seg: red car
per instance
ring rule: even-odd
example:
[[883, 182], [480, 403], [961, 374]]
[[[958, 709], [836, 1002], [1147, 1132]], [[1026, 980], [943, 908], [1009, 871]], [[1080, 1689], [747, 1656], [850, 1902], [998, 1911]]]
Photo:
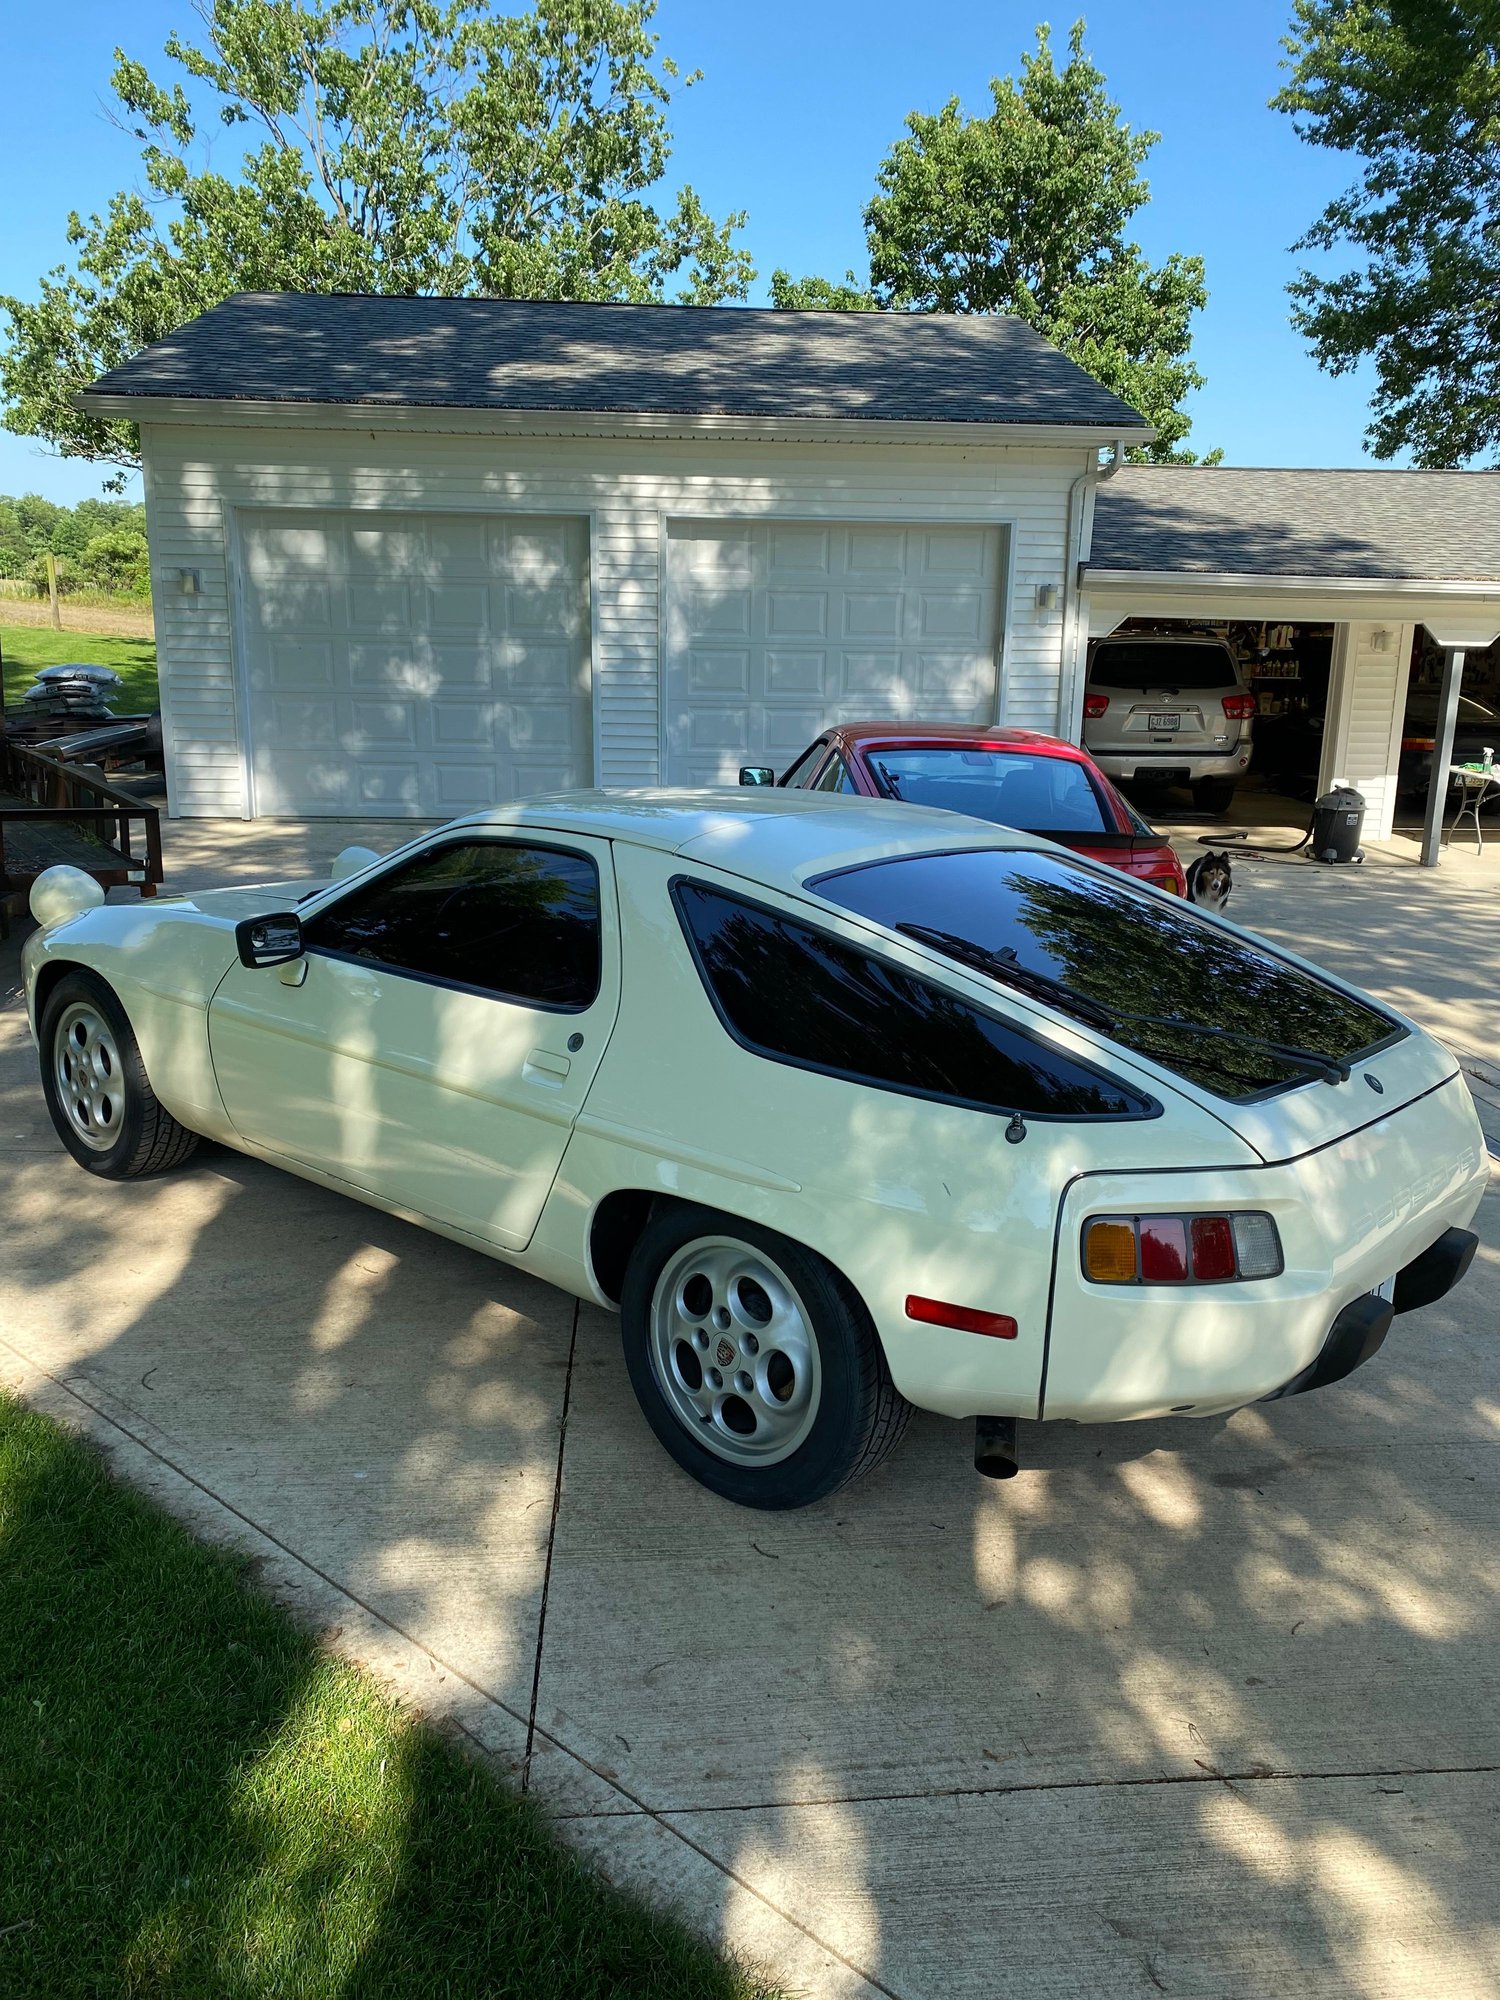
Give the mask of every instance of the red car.
[[889, 723], [857, 723], [828, 728], [779, 778], [766, 767], [744, 767], [741, 784], [768, 784], [886, 798], [950, 810], [1033, 833], [1181, 896], [1187, 892], [1184, 871], [1171, 847], [1129, 805], [1084, 750], [1061, 739], [1029, 729], [937, 724], [911, 728]]

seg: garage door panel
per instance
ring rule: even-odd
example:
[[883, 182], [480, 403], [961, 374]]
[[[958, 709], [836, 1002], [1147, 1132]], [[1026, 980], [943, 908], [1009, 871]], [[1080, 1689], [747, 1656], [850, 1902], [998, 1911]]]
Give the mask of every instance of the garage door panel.
[[984, 531], [946, 529], [939, 533], [928, 531], [922, 535], [923, 555], [923, 572], [927, 575], [985, 577], [989, 575], [993, 537]]
[[849, 529], [845, 541], [847, 571], [852, 575], [901, 579], [906, 574], [908, 537], [904, 528], [866, 527]]
[[[670, 529], [667, 685], [667, 779], [676, 783], [733, 783], [740, 763], [765, 763], [781, 768], [830, 722], [874, 716], [989, 722], [995, 716], [1000, 567], [998, 530], [874, 523], [814, 524], [761, 523], [748, 528], [691, 522]], [[746, 637], [743, 646], [718, 643], [731, 635]]]
[[810, 571], [826, 573], [830, 566], [830, 534], [828, 530], [792, 527], [771, 529], [769, 543], [769, 570], [773, 579], [787, 572]]
[[[764, 694], [769, 699], [790, 697], [805, 702], [806, 696], [819, 694], [826, 682], [826, 654], [822, 652], [790, 652], [768, 649], [765, 655]], [[749, 663], [746, 659], [746, 687], [749, 688]]]
[[[587, 600], [587, 526], [583, 520], [325, 513], [315, 516], [247, 516], [243, 530], [250, 735], [256, 810], [274, 813], [360, 812], [444, 816], [534, 791], [589, 782], [592, 759]], [[306, 573], [319, 560], [325, 574]]]
[[747, 697], [750, 692], [750, 656], [748, 651], [714, 651], [693, 648], [688, 657], [687, 670], [687, 686], [693, 694], [727, 694]]

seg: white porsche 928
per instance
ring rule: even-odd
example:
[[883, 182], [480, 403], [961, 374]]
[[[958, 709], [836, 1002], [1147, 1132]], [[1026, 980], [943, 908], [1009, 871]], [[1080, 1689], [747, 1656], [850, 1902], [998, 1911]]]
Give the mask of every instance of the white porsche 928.
[[70, 869], [39, 878], [23, 964], [44, 1089], [62, 1144], [92, 1174], [127, 1179], [181, 1163], [204, 1135], [422, 1224], [619, 1312], [628, 1371], [649, 1425], [682, 1468], [729, 1500], [768, 1509], [808, 1504], [879, 1462], [914, 1406], [976, 1421], [976, 1462], [1001, 1477], [1016, 1467], [1015, 1419], [1091, 1421], [1215, 1413], [1332, 1383], [1371, 1357], [1398, 1314], [1441, 1297], [1467, 1269], [1488, 1162], [1473, 1103], [1453, 1057], [1409, 1020], [1233, 925], [1021, 833], [915, 807], [780, 790], [763, 793], [574, 793], [510, 806], [427, 833], [382, 860], [361, 849], [339, 858], [344, 879], [116, 905]]

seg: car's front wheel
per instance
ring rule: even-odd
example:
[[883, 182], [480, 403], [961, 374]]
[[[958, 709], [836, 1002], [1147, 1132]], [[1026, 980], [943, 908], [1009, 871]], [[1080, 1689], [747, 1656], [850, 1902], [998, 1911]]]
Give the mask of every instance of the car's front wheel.
[[843, 1276], [817, 1254], [768, 1230], [700, 1208], [672, 1207], [654, 1217], [636, 1246], [624, 1282], [621, 1309], [625, 1358], [637, 1399], [654, 1433], [674, 1459], [705, 1486], [738, 1504], [765, 1509], [789, 1509], [815, 1501], [878, 1464], [903, 1433], [911, 1408], [893, 1386], [870, 1314]]
[[98, 976], [82, 971], [65, 975], [48, 996], [38, 1025], [43, 1089], [55, 1129], [72, 1158], [93, 1174], [110, 1179], [132, 1179], [159, 1172], [185, 1161], [198, 1144], [198, 1136], [181, 1125], [160, 1102], [152, 1088], [130, 1022], [112, 989]]

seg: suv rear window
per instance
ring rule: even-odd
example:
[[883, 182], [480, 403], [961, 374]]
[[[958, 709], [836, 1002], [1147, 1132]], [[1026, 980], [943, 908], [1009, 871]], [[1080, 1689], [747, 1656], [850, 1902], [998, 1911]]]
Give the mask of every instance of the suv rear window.
[[[1211, 925], [1183, 905], [1037, 852], [990, 849], [903, 858], [824, 876], [810, 885], [820, 896], [892, 930], [909, 924], [953, 938], [959, 963], [962, 943], [985, 954], [1012, 953], [1016, 969], [1051, 978], [1102, 1008], [1181, 1021], [1186, 1028], [1125, 1020], [1102, 1029], [1111, 1039], [1222, 1098], [1244, 1100], [1307, 1082], [1308, 1070], [1256, 1044], [1270, 1040], [1341, 1060], [1351, 1060], [1404, 1034], [1398, 1023], [1257, 945]], [[1196, 1025], [1234, 1031], [1247, 1039], [1194, 1034]]]
[[700, 883], [679, 880], [673, 893], [701, 975], [725, 1027], [744, 1047], [773, 1060], [884, 1089], [986, 1111], [1059, 1119], [1145, 1117], [1160, 1110], [1152, 1100], [890, 961], [779, 911]]
[[1102, 643], [1096, 648], [1088, 675], [1089, 685], [1115, 689], [1205, 690], [1236, 686], [1238, 678], [1233, 662], [1222, 647], [1211, 644], [1198, 645], [1175, 642], [1160, 644], [1143, 641]]

